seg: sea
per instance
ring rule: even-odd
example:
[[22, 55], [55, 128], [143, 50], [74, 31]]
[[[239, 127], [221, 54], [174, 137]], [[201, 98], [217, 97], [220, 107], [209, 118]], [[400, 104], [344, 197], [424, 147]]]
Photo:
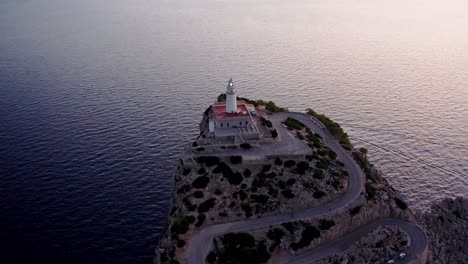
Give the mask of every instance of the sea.
[[198, 126], [203, 112], [225, 89], [229, 78], [233, 78], [240, 96], [255, 99], [271, 100], [294, 111], [304, 111], [307, 107], [327, 115], [341, 124], [357, 147], [368, 147], [369, 158], [395, 188], [401, 192], [413, 211], [430, 209], [430, 204], [445, 197], [468, 196], [468, 0], [349, 0], [199, 0], [0, 0], [0, 263], [152, 263], [154, 251], [165, 225], [176, 170], [181, 152], [198, 134]]

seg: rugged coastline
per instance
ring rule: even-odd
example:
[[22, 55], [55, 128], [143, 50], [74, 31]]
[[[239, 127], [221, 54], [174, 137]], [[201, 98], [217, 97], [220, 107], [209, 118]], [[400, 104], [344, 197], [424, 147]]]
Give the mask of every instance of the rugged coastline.
[[[272, 145], [278, 138], [291, 137], [297, 143], [305, 146], [306, 153], [268, 153], [257, 155], [262, 146], [252, 142], [213, 144], [203, 136], [208, 127], [209, 107], [205, 112], [200, 126], [201, 134], [182, 156], [175, 180], [172, 207], [165, 232], [156, 251], [155, 263], [279, 263], [287, 262], [298, 263], [302, 260], [319, 260], [323, 263], [332, 263], [347, 254], [362, 263], [374, 263], [377, 259], [383, 263], [404, 253], [403, 260], [425, 263], [428, 252], [427, 241], [423, 231], [415, 224], [415, 217], [400, 195], [368, 161], [366, 149], [354, 149], [346, 134], [336, 122], [307, 108], [306, 114], [286, 112], [271, 102], [257, 101], [240, 98], [255, 104], [262, 124], [270, 133]], [[356, 232], [364, 232], [343, 251], [325, 256], [314, 256], [314, 249], [328, 246], [346, 235], [352, 235]], [[402, 241], [409, 241], [408, 229], [417, 230], [421, 242], [416, 252]], [[193, 254], [196, 241], [201, 241], [206, 233], [213, 233], [212, 239], [207, 238], [206, 251]], [[394, 234], [394, 247], [379, 247], [377, 241], [388, 234]], [[339, 210], [315, 213], [321, 209], [339, 202], [343, 203]], [[376, 250], [362, 252], [362, 244], [377, 244]], [[363, 180], [357, 183], [350, 181], [352, 176]], [[360, 172], [352, 172], [349, 166], [356, 166]], [[251, 228], [240, 227], [248, 222], [252, 223]], [[349, 194], [351, 188], [358, 188], [354, 195]], [[406, 225], [407, 230], [399, 229], [399, 223]], [[359, 231], [364, 227], [373, 225], [372, 229]], [[269, 219], [269, 224], [260, 223]], [[360, 258], [364, 254], [367, 259]]]

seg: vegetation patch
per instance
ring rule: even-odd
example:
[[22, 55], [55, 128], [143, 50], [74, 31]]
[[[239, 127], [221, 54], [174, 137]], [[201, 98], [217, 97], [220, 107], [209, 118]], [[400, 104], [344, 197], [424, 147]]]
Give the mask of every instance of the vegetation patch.
[[350, 210], [350, 215], [353, 216], [359, 213], [361, 208], [361, 206], [357, 206], [351, 209]]
[[230, 159], [231, 163], [234, 164], [241, 164], [242, 162], [242, 156], [231, 156]]
[[201, 176], [197, 178], [192, 182], [192, 186], [197, 189], [202, 189], [206, 188], [210, 180], [209, 177], [205, 176]]
[[195, 222], [195, 217], [192, 215], [188, 215], [190, 216], [183, 216], [176, 218], [170, 229], [172, 234], [184, 234], [189, 230], [189, 226], [193, 223]]
[[398, 207], [403, 210], [406, 210], [408, 207], [406, 203], [400, 199], [396, 197], [395, 198], [395, 202]]
[[217, 251], [217, 250], [212, 251], [208, 256], [206, 260], [210, 263], [230, 263], [234, 264], [253, 263], [265, 263], [269, 260], [271, 256], [268, 252], [264, 242], [262, 241], [257, 243], [254, 237], [247, 233], [230, 233], [221, 237], [220, 239], [223, 245], [222, 249]]
[[333, 220], [321, 219], [319, 222], [319, 228], [322, 230], [328, 230], [335, 225], [335, 222]]
[[214, 166], [220, 163], [220, 161], [219, 157], [211, 156], [200, 156], [202, 157], [198, 157], [196, 160], [198, 163], [205, 164], [205, 166], [210, 167]]
[[331, 133], [333, 135], [337, 138], [342, 147], [347, 150], [351, 150], [352, 149], [352, 145], [347, 134], [344, 131], [339, 124], [335, 122], [323, 114], [319, 114], [317, 113], [313, 110], [309, 108], [307, 110], [306, 108], [306, 113], [318, 119]]
[[293, 118], [288, 117], [283, 123], [284, 124], [291, 130], [295, 129], [300, 130], [306, 127], [305, 126], [302, 122], [301, 122]]
[[211, 198], [201, 203], [198, 208], [198, 212], [201, 213], [205, 213], [209, 211], [209, 210], [215, 206], [215, 202], [216, 200], [215, 198]]
[[309, 226], [305, 228], [301, 235], [301, 238], [299, 242], [297, 243], [293, 243], [291, 244], [291, 248], [296, 251], [301, 248], [303, 248], [309, 246], [312, 240], [320, 237], [321, 235], [321, 233], [319, 229], [318, 229], [314, 226]]

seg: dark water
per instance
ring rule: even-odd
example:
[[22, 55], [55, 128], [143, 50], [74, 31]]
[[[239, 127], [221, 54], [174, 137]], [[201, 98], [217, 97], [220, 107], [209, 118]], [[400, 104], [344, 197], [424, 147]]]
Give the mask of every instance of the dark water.
[[93, 1], [49, 0], [27, 1], [0, 0], [0, 263], [150, 263], [165, 220], [177, 158], [183, 148], [197, 133], [197, 126], [202, 112], [224, 88], [228, 78], [233, 76], [242, 96], [273, 100], [296, 111], [311, 107], [341, 122], [355, 142], [370, 149], [370, 157], [416, 209], [424, 209], [431, 202], [447, 195], [467, 195], [468, 186], [468, 3], [464, 1], [354, 1], [246, 1], [186, 1], [179, 0]]

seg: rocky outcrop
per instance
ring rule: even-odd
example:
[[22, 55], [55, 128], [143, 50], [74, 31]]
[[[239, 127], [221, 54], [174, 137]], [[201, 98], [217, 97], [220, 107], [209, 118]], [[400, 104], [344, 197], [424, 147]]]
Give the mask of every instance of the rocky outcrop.
[[467, 244], [468, 234], [468, 199], [460, 197], [455, 199], [447, 198], [438, 203], [433, 204], [429, 212], [418, 212], [416, 215], [417, 220], [425, 229], [429, 238], [429, 250], [428, 263], [468, 263], [468, 248]]

